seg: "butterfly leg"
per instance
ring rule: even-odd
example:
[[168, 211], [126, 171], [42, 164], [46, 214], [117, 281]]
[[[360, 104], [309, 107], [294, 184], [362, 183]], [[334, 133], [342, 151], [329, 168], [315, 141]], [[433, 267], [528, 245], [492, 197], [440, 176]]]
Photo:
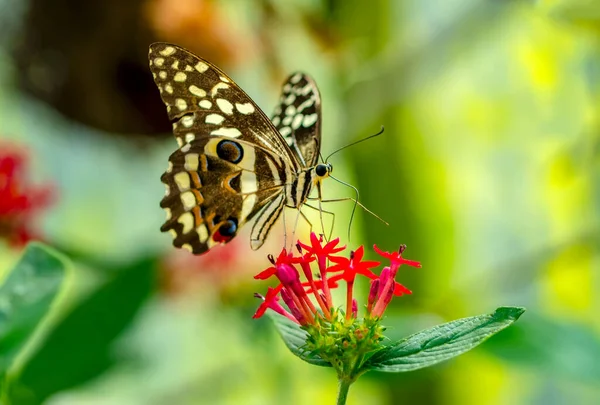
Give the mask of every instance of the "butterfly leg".
[[[299, 209], [299, 212], [302, 217], [304, 220], [309, 226], [309, 233], [311, 233], [313, 228], [313, 227], [312, 223], [304, 213]], [[313, 208], [315, 207], [310, 207]]]
[[[324, 234], [325, 232], [323, 225], [323, 219], [322, 214], [328, 214], [332, 216], [332, 222], [327, 241], [331, 240], [335, 223], [335, 213], [323, 209], [318, 207], [315, 207], [307, 203], [304, 203], [304, 206], [308, 207], [314, 210], [319, 211], [321, 219], [322, 225], [322, 230]], [[312, 223], [311, 225], [311, 231], [312, 229]], [[309, 222], [308, 219], [307, 222]]]
[[[319, 204], [323, 203], [336, 202], [348, 201], [352, 201], [354, 204], [348, 229], [348, 237], [350, 240], [350, 230], [353, 218], [355, 212], [356, 206], [360, 206], [364, 210], [379, 220], [384, 224], [389, 226], [389, 223], [388, 223], [376, 214], [367, 208], [361, 203], [357, 200], [351, 197], [344, 197], [346, 198], [333, 199], [323, 200], [319, 199]], [[312, 200], [316, 198], [310, 198]]]
[[[297, 227], [300, 216], [301, 216], [306, 220], [307, 220], [303, 213], [302, 213], [300, 209], [296, 210], [298, 211], [296, 217], [292, 233], [291, 242], [289, 251], [291, 251], [293, 248], [295, 237]], [[309, 221], [309, 224], [312, 230], [312, 223], [311, 225]]]
[[282, 211], [282, 220], [283, 226], [284, 244], [284, 249], [287, 248], [287, 228], [286, 215], [286, 211], [285, 206]]

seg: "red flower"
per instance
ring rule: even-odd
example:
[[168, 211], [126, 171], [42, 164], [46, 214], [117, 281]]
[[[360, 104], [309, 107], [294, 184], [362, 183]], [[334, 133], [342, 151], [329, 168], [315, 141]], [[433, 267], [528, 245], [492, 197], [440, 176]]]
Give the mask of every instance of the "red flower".
[[275, 261], [272, 255], [269, 255], [269, 259], [273, 265], [253, 277], [259, 280], [264, 280], [269, 278], [277, 273], [277, 267], [283, 264], [287, 264], [289, 265], [296, 262], [291, 253], [289, 255], [284, 247]]
[[337, 264], [328, 268], [327, 272], [343, 271], [342, 273], [331, 278], [333, 280], [338, 280], [342, 279], [348, 282], [353, 282], [357, 274], [360, 274], [374, 280], [377, 276], [369, 269], [379, 265], [381, 262], [373, 261], [361, 261], [364, 255], [364, 249], [361, 245], [357, 250], [351, 253], [350, 259], [343, 257], [331, 257], [330, 261]]
[[49, 186], [39, 187], [33, 187], [29, 185], [26, 176], [27, 162], [25, 154], [22, 150], [18, 150], [2, 143], [0, 147], [0, 181], [0, 235], [16, 245], [21, 245], [35, 237], [35, 232], [31, 230], [35, 214], [49, 205], [53, 192]]
[[321, 245], [323, 237], [317, 239], [317, 235], [312, 231], [310, 238], [311, 244], [307, 245], [300, 242], [297, 244], [304, 249], [309, 253], [318, 257], [327, 257], [331, 259], [331, 256], [334, 254], [344, 250], [345, 246], [340, 247], [336, 247], [339, 242], [339, 238], [334, 239], [329, 242], [323, 246]]
[[409, 260], [402, 258], [402, 254], [406, 248], [406, 245], [401, 245], [398, 252], [391, 253], [379, 250], [375, 244], [373, 247], [376, 252], [383, 257], [388, 259], [391, 261], [391, 265], [392, 269], [396, 268], [397, 269], [400, 265], [405, 264], [414, 267], [421, 268], [421, 263], [416, 261]]
[[254, 319], [257, 319], [263, 316], [267, 309], [270, 308], [274, 310], [279, 313], [278, 308], [282, 309], [278, 302], [279, 300], [278, 294], [281, 291], [282, 285], [280, 285], [275, 288], [270, 287], [269, 286], [265, 297], [259, 294], [255, 294], [255, 297], [263, 299], [263, 303], [259, 307], [253, 316]]
[[[338, 288], [338, 280], [345, 280], [346, 286], [345, 323], [356, 320], [359, 305], [353, 295], [354, 278], [359, 274], [373, 280], [367, 303], [367, 318], [381, 318], [385, 309], [394, 295], [411, 294], [410, 290], [394, 280], [398, 267], [402, 264], [420, 267], [420, 263], [404, 259], [400, 256], [406, 247], [402, 246], [396, 255], [375, 249], [379, 254], [391, 260], [391, 265], [385, 267], [379, 277], [370, 270], [381, 263], [375, 261], [363, 261], [364, 249], [362, 245], [347, 258], [333, 255], [342, 251], [346, 247], [338, 247], [339, 239], [336, 239], [322, 246], [322, 242], [313, 232], [310, 237], [311, 243], [308, 245], [298, 242], [297, 246], [301, 256], [296, 258], [283, 249], [276, 260], [271, 255], [269, 259], [273, 265], [257, 275], [255, 279], [266, 279], [274, 275], [280, 283], [276, 289], [268, 289], [267, 297], [257, 296], [265, 299], [254, 316], [259, 318], [269, 308], [293, 320], [301, 325], [320, 325], [320, 318], [330, 323], [336, 320], [340, 312], [333, 304], [331, 289]], [[315, 260], [319, 270], [319, 277], [314, 277], [311, 265]], [[287, 311], [277, 303], [278, 295], [282, 298], [288, 309]], [[300, 279], [302, 273], [306, 281]], [[327, 266], [328, 261], [334, 264]]]

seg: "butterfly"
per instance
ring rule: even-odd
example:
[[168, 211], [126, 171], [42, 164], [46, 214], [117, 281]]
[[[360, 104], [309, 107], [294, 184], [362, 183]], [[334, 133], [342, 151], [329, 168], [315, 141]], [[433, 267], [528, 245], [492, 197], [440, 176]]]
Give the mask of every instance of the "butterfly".
[[332, 173], [332, 164], [318, 162], [321, 139], [321, 101], [318, 89], [313, 79], [304, 73], [293, 73], [283, 84], [280, 100], [270, 119], [234, 81], [216, 66], [179, 46], [167, 43], [153, 43], [149, 49], [149, 62], [151, 71], [173, 126], [173, 132], [179, 147], [169, 158], [168, 168], [161, 178], [167, 190], [160, 204], [168, 216], [160, 231], [172, 233], [174, 246], [199, 254], [207, 252], [215, 245], [226, 243], [233, 239], [244, 224], [256, 217], [250, 236], [251, 249], [256, 250], [262, 246], [270, 230], [286, 206], [300, 210], [316, 186], [321, 197], [321, 182]]

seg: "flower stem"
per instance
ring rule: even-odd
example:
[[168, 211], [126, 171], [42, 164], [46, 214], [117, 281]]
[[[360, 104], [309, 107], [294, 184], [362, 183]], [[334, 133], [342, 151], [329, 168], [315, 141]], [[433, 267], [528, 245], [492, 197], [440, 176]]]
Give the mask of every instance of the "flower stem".
[[344, 378], [340, 378], [338, 382], [338, 395], [336, 405], [345, 405], [347, 400], [348, 393], [350, 386], [352, 383], [352, 381]]

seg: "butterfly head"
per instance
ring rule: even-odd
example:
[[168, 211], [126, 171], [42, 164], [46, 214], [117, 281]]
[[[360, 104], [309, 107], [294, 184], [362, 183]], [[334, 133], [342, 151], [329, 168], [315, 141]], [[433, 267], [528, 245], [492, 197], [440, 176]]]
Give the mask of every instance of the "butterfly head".
[[330, 177], [329, 176], [333, 170], [331, 163], [322, 163], [315, 166], [315, 173], [317, 176], [317, 180], [321, 180], [325, 178]]

